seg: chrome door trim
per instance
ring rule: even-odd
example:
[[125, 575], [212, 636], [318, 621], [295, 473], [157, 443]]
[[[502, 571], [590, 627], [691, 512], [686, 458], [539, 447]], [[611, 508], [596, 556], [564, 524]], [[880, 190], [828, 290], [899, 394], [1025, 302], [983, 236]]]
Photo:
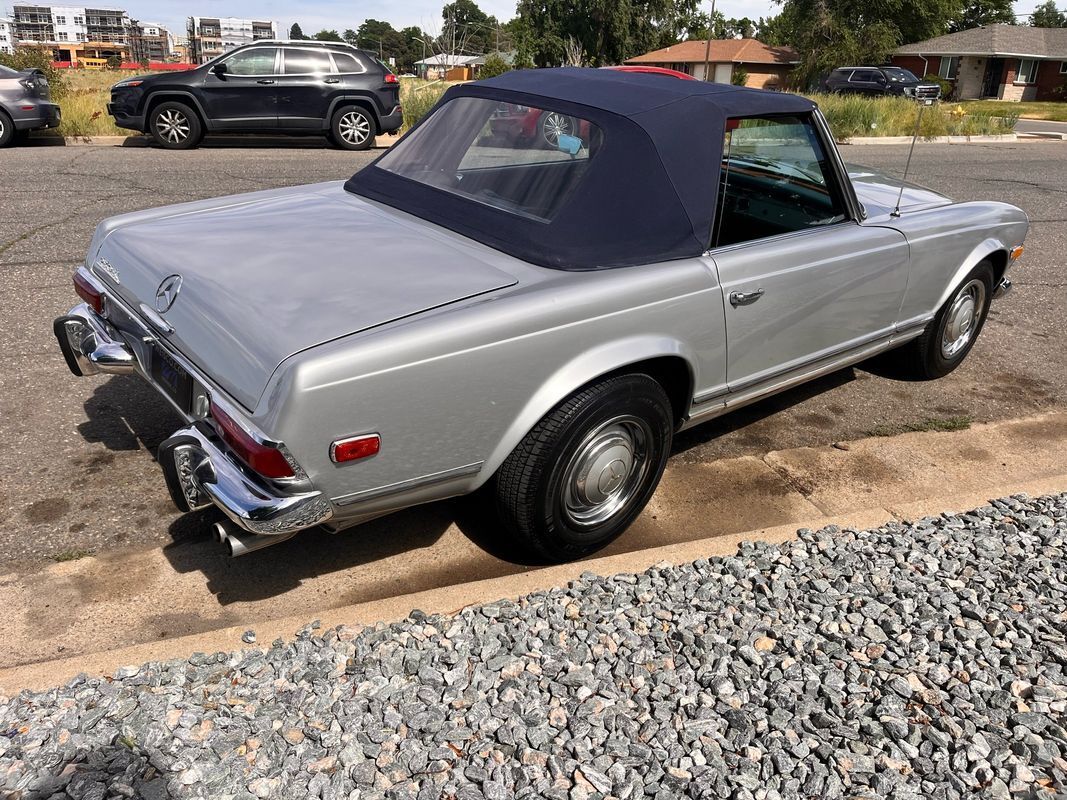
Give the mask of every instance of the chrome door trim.
[[378, 487], [331, 498], [332, 503], [341, 507], [394, 494], [441, 483], [457, 478], [470, 476], [479, 473], [485, 461], [478, 461], [465, 465]]

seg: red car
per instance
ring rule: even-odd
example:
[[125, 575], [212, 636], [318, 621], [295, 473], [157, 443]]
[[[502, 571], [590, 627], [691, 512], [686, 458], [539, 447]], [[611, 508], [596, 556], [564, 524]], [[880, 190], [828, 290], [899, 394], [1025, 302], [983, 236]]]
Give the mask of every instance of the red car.
[[[556, 149], [559, 135], [577, 135], [584, 139], [588, 138], [588, 123], [581, 123], [575, 131], [576, 120], [568, 116], [552, 111], [543, 113], [539, 110], [511, 104], [501, 104], [500, 109], [490, 122], [491, 133], [503, 142], [526, 143], [535, 138], [540, 138], [545, 148]], [[602, 69], [664, 75], [686, 80], [695, 80], [694, 76], [675, 70], [661, 67], [636, 65], [607, 66]]]

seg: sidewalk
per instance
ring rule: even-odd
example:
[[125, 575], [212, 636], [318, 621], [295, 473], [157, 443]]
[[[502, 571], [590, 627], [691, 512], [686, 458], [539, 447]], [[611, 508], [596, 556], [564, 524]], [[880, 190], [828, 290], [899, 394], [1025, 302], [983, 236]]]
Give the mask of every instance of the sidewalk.
[[[1067, 490], [1067, 411], [942, 433], [914, 433], [814, 448], [803, 448], [669, 468], [654, 500], [636, 524], [601, 556], [579, 563], [532, 570], [494, 557], [453, 522], [420, 550], [386, 554], [378, 560], [322, 567], [343, 536], [361, 536], [359, 528], [335, 537], [297, 539], [246, 559], [227, 561], [207, 543], [123, 552], [52, 565], [37, 573], [0, 575], [0, 600], [8, 610], [0, 623], [0, 637], [6, 645], [0, 657], [0, 691], [52, 685], [82, 671], [101, 674], [124, 664], [239, 647], [241, 632], [254, 626], [261, 642], [288, 635], [314, 617], [329, 626], [400, 618], [416, 607], [429, 613], [454, 611], [465, 606], [562, 585], [587, 571], [603, 574], [640, 571], [662, 560], [677, 562], [733, 553], [740, 540], [785, 541], [799, 529], [832, 525], [861, 528], [976, 507], [990, 499], [1025, 492], [1033, 496]], [[250, 578], [264, 569], [291, 571], [267, 586]], [[271, 561], [251, 561], [277, 553]]]

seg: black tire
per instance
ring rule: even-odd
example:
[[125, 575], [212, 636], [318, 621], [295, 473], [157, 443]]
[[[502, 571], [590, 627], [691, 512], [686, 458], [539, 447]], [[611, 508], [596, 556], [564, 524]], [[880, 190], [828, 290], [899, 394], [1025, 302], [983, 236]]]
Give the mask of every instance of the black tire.
[[577, 124], [574, 118], [557, 112], [545, 112], [538, 121], [538, 137], [543, 147], [555, 150], [558, 146], [558, 135], [574, 135], [577, 129]]
[[174, 101], [166, 101], [154, 107], [148, 117], [148, 131], [156, 143], [165, 149], [180, 150], [192, 149], [198, 145], [203, 135], [203, 129], [199, 117], [195, 111], [186, 104]]
[[[647, 504], [659, 482], [670, 450], [674, 424], [670, 401], [660, 384], [645, 374], [631, 374], [610, 378], [581, 390], [554, 409], [527, 434], [497, 472], [494, 484], [498, 513], [505, 527], [516, 537], [520, 545], [538, 557], [554, 563], [577, 559], [602, 548], [626, 530]], [[597, 486], [576, 480], [583, 474], [600, 476]]]
[[15, 139], [15, 130], [13, 122], [6, 112], [0, 110], [0, 148], [6, 147], [12, 144]]
[[371, 114], [365, 109], [359, 106], [347, 106], [337, 110], [331, 120], [329, 140], [338, 147], [349, 150], [361, 151], [369, 149], [373, 144], [377, 129], [376, 124]]
[[[961, 364], [977, 340], [986, 320], [994, 286], [994, 273], [992, 265], [984, 260], [972, 270], [955, 289], [921, 336], [901, 348], [893, 354], [899, 367], [911, 377], [921, 379], [936, 379], [948, 374]], [[960, 319], [966, 320], [967, 310], [961, 307], [960, 303], [969, 304], [978, 314], [973, 316], [965, 331], [960, 328]]]

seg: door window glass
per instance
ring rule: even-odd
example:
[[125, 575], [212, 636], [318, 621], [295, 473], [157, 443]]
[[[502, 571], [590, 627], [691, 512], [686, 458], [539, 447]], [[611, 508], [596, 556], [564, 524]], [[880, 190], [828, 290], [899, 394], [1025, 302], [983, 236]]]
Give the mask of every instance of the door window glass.
[[875, 79], [875, 74], [869, 70], [855, 70], [853, 73], [849, 81], [855, 83], [860, 82], [873, 82]]
[[782, 116], [778, 117], [734, 119], [728, 121], [720, 178], [720, 199], [713, 246], [724, 246], [837, 223], [847, 219], [843, 197], [828, 158], [809, 117]]
[[274, 74], [276, 48], [255, 48], [234, 54], [224, 62], [226, 66], [226, 73], [236, 75], [269, 75]]
[[284, 55], [284, 74], [291, 75], [318, 74], [329, 73], [333, 70], [328, 52], [323, 51], [314, 51], [298, 49], [286, 49]]

